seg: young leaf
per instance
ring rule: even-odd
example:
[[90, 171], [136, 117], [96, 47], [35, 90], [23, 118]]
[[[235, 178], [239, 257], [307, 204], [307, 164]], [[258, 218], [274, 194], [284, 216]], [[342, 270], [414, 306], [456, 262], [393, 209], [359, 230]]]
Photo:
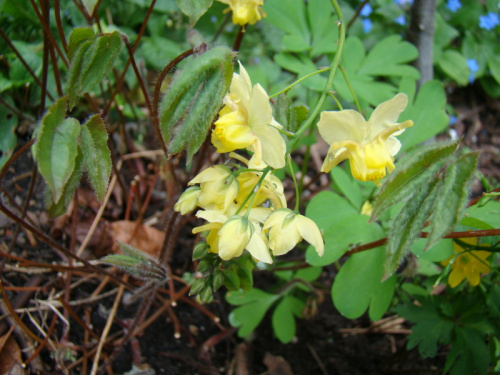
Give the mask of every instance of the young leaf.
[[99, 115], [94, 115], [81, 127], [81, 145], [84, 157], [85, 166], [91, 183], [95, 191], [95, 193], [99, 201], [102, 202], [105, 196], [111, 171], [111, 163], [110, 152], [107, 145], [108, 136], [106, 128], [102, 120]]
[[95, 35], [94, 31], [90, 28], [74, 28], [71, 33], [69, 38], [68, 49], [68, 57], [72, 63], [75, 55], [83, 43], [93, 40]]
[[100, 259], [104, 263], [116, 266], [133, 276], [145, 280], [154, 281], [160, 283], [164, 283], [168, 278], [167, 270], [155, 260], [146, 254], [130, 245], [124, 243], [118, 242], [123, 254], [114, 254], [106, 256]]
[[90, 33], [80, 29], [73, 39], [75, 40], [74, 47], [71, 48], [71, 56], [74, 56], [71, 62], [68, 86], [70, 110], [74, 107], [79, 96], [89, 91], [104, 77], [109, 73], [118, 54], [121, 46], [121, 37], [117, 31], [110, 34], [104, 34], [99, 36], [95, 36]]
[[457, 149], [459, 141], [449, 141], [416, 148], [399, 161], [396, 170], [386, 178], [379, 192], [373, 205], [373, 209], [371, 221], [376, 220], [381, 213], [387, 208], [401, 202], [407, 201], [412, 195], [419, 184], [426, 184], [431, 176], [441, 168], [447, 158]]
[[429, 230], [430, 235], [424, 251], [428, 249], [452, 228], [456, 224], [461, 220], [468, 198], [468, 191], [473, 176], [476, 169], [479, 153], [475, 152], [466, 154], [459, 158], [457, 162], [449, 165], [445, 172], [444, 183], [443, 187], [436, 202]]
[[201, 16], [205, 13], [212, 4], [213, 0], [175, 0], [179, 8], [185, 15], [189, 17], [190, 22], [190, 26], [193, 27]]
[[412, 245], [418, 237], [425, 221], [429, 216], [440, 190], [442, 186], [442, 181], [438, 180], [433, 181], [419, 186], [406, 205], [402, 209], [393, 222], [392, 226], [388, 234], [387, 256], [384, 268], [384, 279], [390, 276], [396, 270], [404, 256], [408, 253]]
[[67, 98], [63, 97], [58, 100], [49, 110], [42, 120], [37, 141], [35, 145], [39, 171], [46, 181], [51, 191], [53, 203], [58, 202], [62, 195], [65, 186], [75, 169], [76, 162], [75, 161], [78, 150], [78, 137], [80, 133], [80, 126], [77, 120], [70, 118], [65, 119]]
[[79, 184], [81, 175], [83, 170], [83, 156], [80, 146], [77, 150], [77, 155], [75, 159], [75, 166], [73, 172], [65, 185], [61, 197], [56, 203], [52, 198], [50, 191], [49, 192], [49, 198], [47, 201], [49, 205], [48, 208], [49, 216], [53, 218], [64, 214], [67, 210], [75, 191]]
[[172, 83], [162, 101], [160, 108], [160, 119], [162, 136], [169, 147], [169, 154], [177, 153], [185, 149], [188, 153], [188, 162], [199, 148], [205, 139], [210, 126], [218, 112], [230, 84], [233, 70], [232, 63], [235, 53], [226, 47], [219, 46], [207, 51], [196, 57], [192, 57], [186, 64], [182, 72]]

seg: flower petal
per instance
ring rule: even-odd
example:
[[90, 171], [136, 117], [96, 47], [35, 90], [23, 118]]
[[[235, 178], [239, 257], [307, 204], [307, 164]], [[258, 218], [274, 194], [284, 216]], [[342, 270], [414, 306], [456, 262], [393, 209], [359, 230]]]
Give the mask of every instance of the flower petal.
[[324, 245], [323, 238], [320, 231], [318, 227], [314, 221], [306, 217], [301, 215], [297, 215], [295, 219], [295, 224], [297, 227], [300, 234], [303, 238], [305, 240], [313, 246], [317, 252], [319, 256], [323, 256], [324, 252]]
[[340, 111], [323, 111], [320, 116], [320, 119], [318, 123], [318, 129], [323, 139], [330, 144], [337, 142], [350, 141], [355, 141], [360, 143], [364, 143], [369, 134], [368, 124], [362, 115], [356, 111], [352, 110], [344, 110]]
[[378, 134], [386, 128], [393, 125], [397, 123], [397, 120], [402, 112], [406, 109], [408, 102], [408, 98], [406, 94], [398, 93], [394, 98], [380, 104], [376, 108], [371, 115], [369, 121], [372, 139]]

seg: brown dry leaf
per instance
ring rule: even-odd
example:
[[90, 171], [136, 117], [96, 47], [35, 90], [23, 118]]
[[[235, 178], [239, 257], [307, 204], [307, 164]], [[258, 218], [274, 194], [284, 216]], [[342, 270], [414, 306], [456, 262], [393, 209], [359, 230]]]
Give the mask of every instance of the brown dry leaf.
[[113, 252], [117, 253], [121, 252], [116, 241], [122, 242], [130, 245], [148, 254], [154, 258], [159, 259], [162, 245], [165, 237], [163, 232], [155, 228], [146, 226], [133, 221], [127, 221], [117, 221], [110, 224], [111, 228], [111, 235], [115, 241], [113, 245]]
[[279, 356], [275, 356], [269, 353], [266, 353], [264, 359], [264, 363], [268, 368], [267, 375], [293, 375], [293, 373], [290, 365], [283, 357]]
[[21, 352], [19, 347], [14, 339], [11, 335], [12, 329], [0, 338], [0, 374], [5, 374], [12, 375], [23, 374], [24, 372], [21, 366], [22, 361]]

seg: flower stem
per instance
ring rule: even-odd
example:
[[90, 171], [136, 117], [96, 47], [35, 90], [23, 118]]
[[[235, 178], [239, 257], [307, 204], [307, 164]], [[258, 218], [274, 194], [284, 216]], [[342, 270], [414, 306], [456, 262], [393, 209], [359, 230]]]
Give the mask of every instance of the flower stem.
[[269, 96], [269, 98], [273, 98], [279, 95], [288, 91], [292, 88], [297, 84], [310, 77], [314, 75], [328, 71], [332, 68], [331, 67], [327, 67], [327, 68], [320, 69], [305, 76], [298, 79], [294, 82], [285, 88], [280, 91], [273, 94], [274, 95]]
[[341, 64], [339, 70], [340, 70], [347, 85], [354, 99], [357, 110], [361, 113], [362, 112], [356, 95], [348, 79], [344, 69], [342, 65]]
[[298, 213], [299, 211], [299, 204], [300, 200], [299, 187], [297, 183], [293, 168], [291, 161], [291, 155], [287, 153], [287, 162], [290, 172], [295, 188], [295, 205], [294, 212]]
[[344, 45], [346, 34], [346, 30], [343, 15], [337, 0], [330, 0], [339, 18], [339, 36], [337, 49], [334, 57], [329, 69], [330, 70], [327, 82], [323, 91], [315, 107], [312, 112], [296, 133], [294, 137], [287, 143], [287, 151], [290, 152], [295, 148], [298, 141], [305, 131], [312, 123], [319, 113], [326, 98], [328, 92], [332, 86], [336, 71], [339, 65]]

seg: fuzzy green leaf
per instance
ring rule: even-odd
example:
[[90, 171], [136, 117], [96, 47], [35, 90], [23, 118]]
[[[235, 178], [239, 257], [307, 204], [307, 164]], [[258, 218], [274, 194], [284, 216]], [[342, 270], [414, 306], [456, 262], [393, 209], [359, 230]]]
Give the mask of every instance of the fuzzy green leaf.
[[71, 33], [69, 38], [68, 49], [68, 55], [71, 63], [75, 56], [75, 55], [83, 43], [94, 40], [95, 35], [94, 31], [90, 28], [74, 28]]
[[461, 220], [466, 205], [468, 200], [468, 191], [473, 176], [476, 169], [479, 153], [475, 152], [466, 154], [459, 158], [456, 163], [450, 164], [446, 170], [444, 180], [444, 184], [439, 194], [431, 221], [429, 232], [430, 234], [425, 250], [428, 249], [444, 235], [456, 224]]
[[58, 100], [49, 110], [42, 120], [40, 129], [38, 139], [35, 145], [39, 171], [46, 181], [51, 191], [52, 197], [54, 203], [58, 202], [63, 192], [64, 187], [73, 173], [76, 164], [75, 160], [78, 152], [78, 137], [80, 133], [80, 126], [77, 120], [70, 118], [65, 119], [67, 98], [63, 97]]
[[87, 171], [90, 181], [95, 191], [98, 201], [103, 202], [106, 193], [111, 171], [111, 161], [110, 152], [107, 145], [108, 136], [106, 128], [103, 121], [99, 115], [94, 115], [81, 127], [81, 145], [84, 156], [85, 167]]
[[415, 241], [418, 238], [424, 223], [430, 214], [439, 192], [442, 186], [442, 180], [435, 180], [427, 184], [423, 184], [416, 188], [412, 197], [402, 209], [394, 221], [388, 234], [387, 255], [384, 270], [384, 279], [388, 277], [394, 273], [403, 258], [408, 252]]
[[418, 185], [423, 183], [425, 184], [432, 175], [439, 170], [449, 156], [455, 151], [458, 146], [458, 141], [439, 143], [426, 146], [421, 146], [415, 149], [398, 162], [396, 170], [386, 178], [374, 202], [371, 221], [374, 221], [385, 209], [398, 203], [410, 199]]
[[146, 254], [130, 245], [117, 241], [123, 254], [114, 254], [106, 256], [100, 259], [104, 263], [116, 266], [133, 276], [142, 279], [162, 283], [166, 281], [168, 277], [167, 270], [155, 260]]
[[[50, 217], [56, 217], [62, 215], [66, 212], [69, 205], [73, 197], [75, 191], [79, 184], [80, 180], [83, 170], [83, 155], [80, 147], [78, 147], [76, 156], [75, 161], [75, 166], [73, 172], [65, 185], [61, 196], [59, 200], [55, 203], [51, 196], [47, 200], [49, 204], [48, 211]], [[51, 195], [50, 190], [48, 195]]]
[[169, 153], [172, 154], [187, 150], [188, 162], [202, 144], [212, 123], [222, 104], [222, 100], [230, 85], [233, 70], [232, 63], [235, 53], [226, 47], [218, 46], [188, 60], [181, 73], [172, 83], [162, 101], [160, 108], [160, 116], [161, 130], [164, 140], [169, 146]]
[[185, 15], [189, 17], [191, 28], [199, 19], [208, 9], [212, 4], [213, 0], [175, 0], [179, 8]]
[[77, 98], [81, 95], [89, 91], [109, 73], [120, 50], [121, 44], [121, 39], [120, 34], [116, 31], [110, 34], [105, 34], [98, 36], [93, 36], [88, 32], [88, 40], [83, 39], [86, 35], [84, 31], [79, 31], [80, 35], [74, 37], [78, 41], [76, 44], [76, 52], [71, 53], [75, 55], [71, 62], [68, 87], [70, 107], [72, 109], [76, 103]]

